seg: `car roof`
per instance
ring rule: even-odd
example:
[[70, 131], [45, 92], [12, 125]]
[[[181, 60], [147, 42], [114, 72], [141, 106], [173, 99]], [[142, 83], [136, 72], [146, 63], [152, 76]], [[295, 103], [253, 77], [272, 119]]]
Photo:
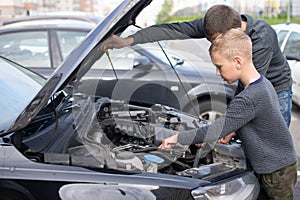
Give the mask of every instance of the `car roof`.
[[0, 31], [3, 32], [6, 30], [17, 29], [36, 29], [55, 28], [60, 28], [79, 29], [85, 29], [90, 30], [92, 29], [97, 25], [94, 23], [84, 21], [80, 21], [71, 19], [38, 19], [40, 20], [27, 21], [23, 21], [14, 23], [0, 27]]
[[25, 16], [8, 19], [4, 20], [2, 23], [3, 27], [4, 26], [11, 24], [25, 21], [29, 21], [47, 19], [58, 19], [75, 20], [88, 22], [98, 24], [103, 18], [99, 16], [88, 13], [82, 12], [46, 12], [48, 13], [44, 13], [32, 16]]
[[277, 30], [287, 30], [300, 31], [300, 24], [296, 23], [280, 23], [282, 24], [278, 24], [272, 25], [273, 28]]

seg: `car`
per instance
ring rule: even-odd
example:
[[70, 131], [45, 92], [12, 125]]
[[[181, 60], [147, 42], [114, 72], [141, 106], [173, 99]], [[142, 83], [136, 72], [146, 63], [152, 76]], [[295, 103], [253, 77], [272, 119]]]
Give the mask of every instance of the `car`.
[[[191, 63], [187, 57], [177, 50], [168, 48], [164, 52], [168, 54], [167, 58], [161, 50], [159, 44], [145, 44], [120, 49], [108, 50], [109, 57], [94, 65], [90, 73], [82, 79], [82, 88], [91, 88], [91, 85], [100, 85], [92, 92], [99, 96], [104, 96], [136, 102], [149, 106], [157, 104], [161, 104], [173, 107], [192, 114], [197, 114], [203, 118], [208, 120], [213, 121], [223, 113], [228, 103], [232, 98], [236, 86], [228, 84], [216, 75], [215, 68], [212, 63], [199, 59]], [[46, 77], [48, 77], [62, 62], [67, 56], [86, 36], [89, 32], [95, 28], [97, 24], [67, 19], [42, 19], [38, 18], [31, 21], [20, 21], [6, 25], [0, 29], [0, 55], [19, 63]], [[129, 34], [136, 30], [129, 28], [122, 34]], [[173, 66], [170, 66], [170, 61]]]
[[91, 13], [85, 12], [81, 12], [77, 11], [79, 12], [53, 12], [37, 13], [36, 15], [22, 16], [17, 17], [4, 20], [3, 20], [2, 24], [3, 26], [14, 23], [27, 21], [40, 20], [62, 19], [71, 20], [76, 20], [94, 23], [97, 24], [104, 18], [102, 17]]
[[88, 33], [95, 27], [94, 23], [70, 19], [36, 19], [36, 20], [17, 22], [1, 27], [0, 40], [0, 54], [25, 66], [33, 69], [39, 73], [45, 75], [49, 75], [50, 73], [49, 69], [55, 70], [54, 68], [58, 67], [75, 46], [85, 38]]
[[285, 24], [278, 24], [271, 26], [276, 30], [278, 37], [278, 41], [281, 49], [285, 55], [288, 61], [291, 68], [291, 70], [293, 81], [292, 88], [293, 92], [292, 99], [294, 103], [298, 106], [300, 106], [300, 24], [292, 23], [289, 23]]
[[[231, 199], [256, 199], [260, 190], [259, 182], [253, 171], [249, 166], [239, 140], [235, 139], [226, 145], [212, 142], [205, 142], [200, 147], [193, 145], [176, 145], [170, 152], [158, 148], [163, 138], [171, 134], [176, 130], [187, 130], [206, 125], [211, 122], [170, 107], [159, 104], [148, 107], [139, 106], [123, 100], [83, 93], [81, 80], [93, 67], [110, 60], [108, 54], [99, 50], [103, 41], [112, 34], [119, 34], [132, 24], [145, 7], [150, 4], [151, 0], [124, 0], [70, 53], [59, 67], [46, 79], [40, 75], [4, 57], [0, 56], [1, 75], [0, 73], [1, 112], [3, 117], [0, 118], [0, 160], [1, 164], [0, 183], [0, 196], [5, 199], [24, 200], [49, 199], [53, 200], [60, 199], [64, 200], [109, 198], [110, 199]], [[147, 59], [139, 57], [137, 66], [148, 63]], [[92, 92], [98, 85], [89, 88]], [[137, 77], [145, 74], [136, 74]]]

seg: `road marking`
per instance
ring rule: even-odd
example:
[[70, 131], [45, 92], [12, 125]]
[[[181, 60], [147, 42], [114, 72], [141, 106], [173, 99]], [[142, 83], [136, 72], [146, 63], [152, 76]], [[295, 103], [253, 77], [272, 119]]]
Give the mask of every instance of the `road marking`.
[[297, 175], [300, 176], [300, 171], [297, 171]]

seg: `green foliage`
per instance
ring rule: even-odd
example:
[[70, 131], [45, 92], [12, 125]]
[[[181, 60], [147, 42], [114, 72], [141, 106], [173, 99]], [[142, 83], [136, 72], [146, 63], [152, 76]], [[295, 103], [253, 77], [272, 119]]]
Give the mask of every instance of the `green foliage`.
[[[263, 20], [264, 20], [270, 24], [271, 25], [281, 23], [286, 23], [287, 21], [287, 16], [284, 17], [280, 16], [276, 18], [274, 18], [264, 17]], [[290, 23], [300, 23], [300, 18], [296, 18], [292, 17], [290, 19]]]
[[[181, 22], [184, 21], [189, 21], [195, 19], [204, 17], [204, 14], [200, 14], [202, 15], [188, 16], [173, 16], [169, 17], [164, 21], [159, 23]], [[266, 17], [262, 18], [262, 19], [271, 25], [281, 23], [286, 23], [287, 21], [287, 15], [285, 14], [283, 15], [279, 15], [278, 17], [274, 17], [272, 18]], [[291, 23], [299, 23], [300, 25], [300, 18], [297, 18], [291, 17], [290, 20]], [[254, 18], [258, 18], [258, 16], [254, 16]]]
[[193, 20], [195, 19], [204, 17], [204, 14], [200, 15], [190, 16], [172, 16], [169, 20], [169, 22], [175, 22], [188, 21]]
[[173, 6], [173, 0], [165, 0], [162, 6], [162, 8], [160, 12], [158, 13], [156, 21], [156, 24], [159, 24], [169, 22], [171, 17], [171, 13]]

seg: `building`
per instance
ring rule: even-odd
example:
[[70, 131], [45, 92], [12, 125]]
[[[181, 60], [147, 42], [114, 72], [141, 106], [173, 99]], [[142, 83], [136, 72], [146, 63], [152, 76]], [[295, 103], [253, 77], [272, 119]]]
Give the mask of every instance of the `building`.
[[[61, 1], [57, 0], [0, 0], [0, 17], [14, 17], [22, 15], [35, 15], [38, 13], [53, 11], [77, 11], [93, 13], [94, 15], [104, 16], [113, 10], [122, 0], [65, 0]], [[292, 4], [292, 15], [296, 17], [300, 17], [300, 4], [299, 0], [263, 0], [265, 1], [256, 0], [252, 1], [244, 0], [173, 0], [173, 10], [171, 14], [190, 15], [205, 13], [208, 8], [216, 4], [225, 4], [230, 5], [241, 13], [247, 13], [253, 15], [262, 14], [271, 16], [275, 16], [279, 13], [286, 12], [287, 6], [290, 1]], [[154, 0], [145, 11], [146, 14], [139, 19], [142, 25], [150, 25], [156, 22], [156, 14], [160, 11], [161, 5], [165, 2], [162, 0]]]
[[0, 1], [0, 16], [3, 17], [7, 17], [19, 15], [23, 14], [24, 10], [24, 6], [22, 0], [6, 0], [4, 1]]

